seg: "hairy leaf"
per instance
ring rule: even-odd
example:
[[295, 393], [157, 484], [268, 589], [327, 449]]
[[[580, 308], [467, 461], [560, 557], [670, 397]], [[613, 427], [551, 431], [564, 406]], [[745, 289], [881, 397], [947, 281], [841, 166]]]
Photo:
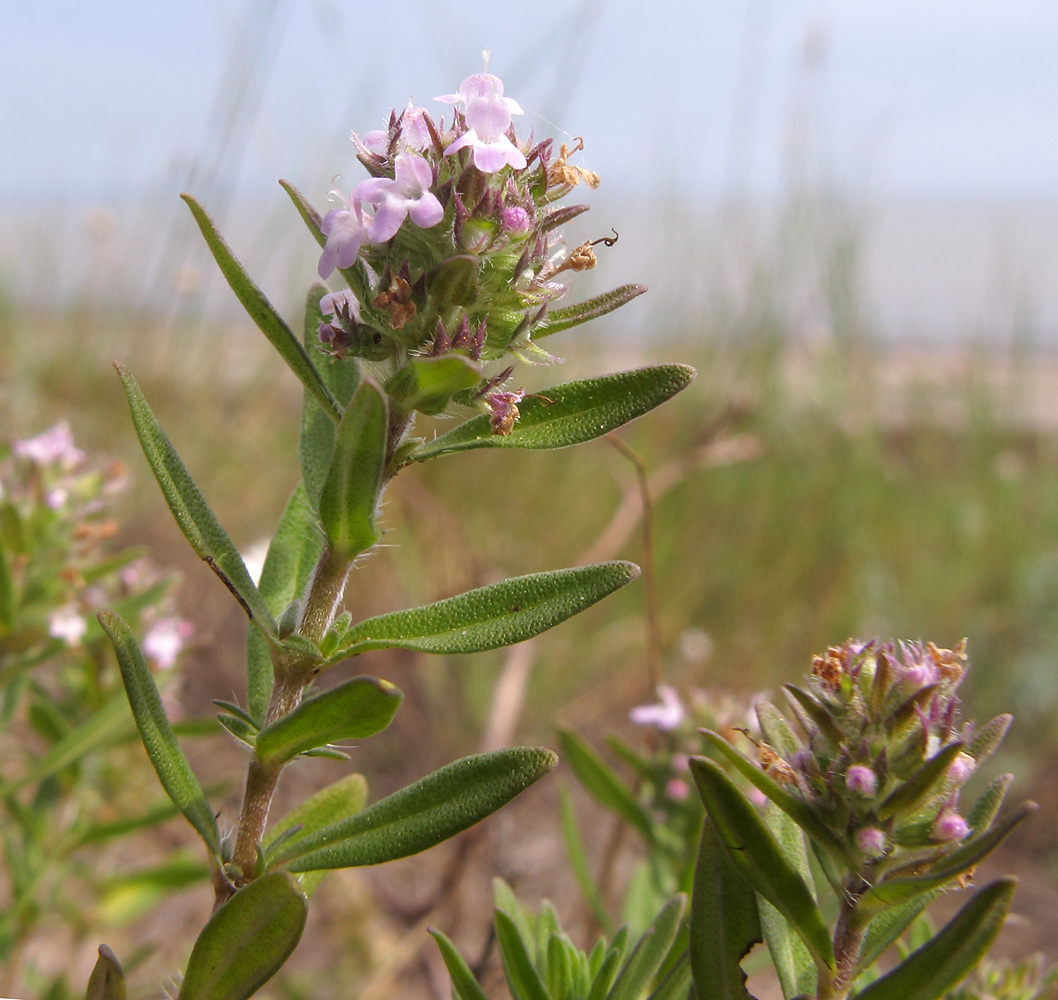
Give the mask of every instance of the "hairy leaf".
[[292, 871], [372, 865], [417, 853], [456, 835], [500, 808], [552, 769], [558, 760], [552, 752], [541, 748], [513, 748], [461, 759], [390, 795], [353, 816], [341, 820], [311, 834], [281, 845], [272, 863], [288, 863]]
[[544, 318], [533, 330], [534, 339], [539, 339], [589, 321], [613, 311], [626, 304], [647, 291], [647, 286], [638, 284], [624, 285], [580, 303], [567, 307], [550, 310], [546, 313]]
[[454, 452], [480, 448], [552, 449], [574, 445], [600, 437], [659, 405], [690, 384], [696, 374], [691, 367], [680, 365], [667, 365], [635, 370], [556, 386], [527, 397], [519, 404], [520, 416], [509, 434], [494, 434], [489, 413], [474, 417], [445, 434], [416, 448], [407, 458], [407, 462], [418, 462]]
[[199, 936], [192, 951], [177, 1000], [242, 1000], [251, 996], [281, 968], [300, 940], [307, 916], [307, 901], [295, 878], [287, 872], [277, 871], [260, 876], [240, 890], [215, 911]]
[[220, 839], [215, 817], [203, 791], [173, 733], [149, 668], [127, 623], [113, 612], [101, 611], [98, 617], [116, 652], [126, 693], [144, 746], [165, 791], [199, 834], [214, 857], [220, 857]]

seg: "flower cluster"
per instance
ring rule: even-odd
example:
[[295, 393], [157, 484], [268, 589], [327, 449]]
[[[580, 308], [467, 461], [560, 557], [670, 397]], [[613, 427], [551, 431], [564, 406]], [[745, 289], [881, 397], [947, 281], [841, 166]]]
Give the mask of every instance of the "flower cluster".
[[[850, 640], [814, 658], [807, 690], [790, 685], [786, 689], [804, 735], [801, 739], [787, 726], [769, 743], [757, 743], [759, 764], [773, 779], [812, 806], [834, 832], [853, 846], [866, 861], [900, 857], [907, 851], [946, 849], [968, 836], [973, 823], [960, 812], [959, 791], [983, 758], [1000, 741], [1010, 719], [1002, 716], [975, 733], [973, 725], [960, 721], [957, 691], [967, 669], [965, 640], [953, 650], [916, 642], [879, 643]], [[776, 732], [774, 714], [771, 728], [761, 725], [768, 736]]]
[[[554, 154], [551, 141], [520, 140], [512, 124], [523, 108], [505, 94], [502, 81], [486, 72], [466, 77], [458, 92], [435, 99], [452, 109], [449, 123], [416, 105], [391, 113], [387, 129], [351, 136], [358, 158], [370, 175], [348, 192], [332, 191], [338, 205], [317, 221], [323, 250], [317, 270], [324, 280], [340, 269], [350, 290], [329, 294], [321, 305], [320, 346], [327, 354], [401, 363], [408, 357], [435, 357], [456, 352], [474, 364], [511, 356], [531, 363], [555, 360], [533, 338], [572, 326], [624, 304], [645, 289], [627, 285], [589, 304], [580, 315], [555, 315], [553, 304], [565, 294], [571, 274], [596, 264], [591, 242], [568, 250], [558, 229], [588, 209], [585, 205], [559, 205], [560, 200], [580, 184], [594, 188], [600, 183], [596, 174], [567, 162], [583, 145], [581, 141]], [[487, 391], [498, 387], [495, 379], [467, 398], [496, 414], [496, 433], [503, 433], [517, 413], [514, 399], [486, 400]]]
[[7, 455], [0, 458], [0, 559], [9, 599], [8, 618], [0, 629], [0, 653], [9, 652], [13, 662], [79, 648], [91, 634], [94, 612], [107, 604], [123, 605], [138, 615], [146, 628], [144, 651], [158, 668], [171, 668], [192, 633], [191, 625], [173, 613], [168, 593], [172, 583], [147, 560], [131, 552], [115, 554], [109, 546], [120, 528], [112, 515], [112, 505], [127, 483], [124, 469], [117, 463], [95, 463], [75, 445], [68, 423], [63, 422], [36, 436], [13, 442]]

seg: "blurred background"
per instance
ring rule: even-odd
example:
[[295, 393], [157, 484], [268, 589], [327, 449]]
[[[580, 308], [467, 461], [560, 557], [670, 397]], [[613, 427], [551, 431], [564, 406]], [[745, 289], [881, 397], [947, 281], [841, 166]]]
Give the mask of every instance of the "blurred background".
[[[211, 698], [241, 696], [239, 616], [185, 549], [139, 456], [110, 360], [127, 362], [233, 538], [248, 549], [270, 532], [296, 477], [298, 389], [216, 274], [179, 192], [191, 190], [215, 217], [239, 257], [292, 324], [316, 265], [316, 249], [275, 179], [288, 178], [322, 209], [333, 184], [349, 188], [363, 176], [347, 134], [382, 127], [391, 109], [451, 92], [485, 60], [525, 110], [518, 133], [586, 141], [579, 162], [603, 177], [573, 237], [621, 236], [572, 294], [576, 297], [635, 280], [651, 293], [549, 348], [567, 358], [562, 369], [519, 372], [527, 388], [643, 362], [684, 361], [698, 366], [699, 380], [675, 401], [622, 433], [652, 476], [656, 618], [638, 584], [539, 641], [521, 667], [499, 652], [453, 663], [380, 656], [366, 668], [395, 679], [409, 694], [392, 736], [365, 751], [365, 769], [377, 794], [487, 740], [511, 670], [528, 681], [500, 729], [506, 739], [552, 743], [555, 718], [596, 738], [652, 696], [646, 664], [653, 656], [678, 688], [722, 689], [744, 697], [798, 678], [814, 653], [850, 635], [909, 636], [949, 645], [969, 637], [968, 715], [1013, 711], [1018, 718], [1000, 765], [1047, 809], [1001, 864], [1023, 872], [1021, 941], [1052, 950], [1046, 916], [1055, 906], [1058, 723], [1058, 7], [1046, 0], [845, 0], [681, 0], [644, 7], [629, 0], [540, 0], [528, 5], [414, 0], [388, 7], [333, 0], [190, 0], [0, 3], [0, 428], [8, 439], [69, 419], [79, 446], [125, 459], [132, 476], [123, 532], [184, 574], [183, 609], [199, 629], [182, 696], [187, 714], [205, 714]], [[387, 541], [348, 600], [365, 614], [435, 598], [492, 578], [597, 558], [646, 559], [634, 466], [601, 441], [571, 454], [467, 455], [405, 474], [389, 491]], [[371, 949], [342, 957], [359, 976], [379, 963]], [[365, 917], [334, 907], [351, 928]]]

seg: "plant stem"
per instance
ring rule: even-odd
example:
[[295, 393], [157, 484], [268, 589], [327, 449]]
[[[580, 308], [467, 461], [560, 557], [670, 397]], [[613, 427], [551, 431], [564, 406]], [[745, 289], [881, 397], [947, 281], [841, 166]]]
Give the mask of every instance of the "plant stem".
[[867, 883], [857, 877], [857, 886], [846, 888], [834, 934], [835, 971], [825, 981], [821, 975], [818, 993], [819, 1000], [846, 1000], [852, 987], [856, 966], [863, 940], [865, 927], [857, 912], [858, 901], [867, 887]]

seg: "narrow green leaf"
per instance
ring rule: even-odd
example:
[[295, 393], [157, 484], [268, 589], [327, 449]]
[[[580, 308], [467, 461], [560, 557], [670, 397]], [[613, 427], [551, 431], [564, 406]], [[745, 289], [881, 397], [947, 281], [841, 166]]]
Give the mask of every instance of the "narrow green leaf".
[[455, 393], [474, 388], [481, 382], [481, 368], [467, 357], [457, 353], [434, 357], [412, 358], [384, 384], [385, 392], [397, 409], [406, 413], [416, 410], [426, 414], [438, 414], [447, 407]]
[[149, 669], [127, 623], [113, 612], [101, 611], [98, 617], [116, 652], [126, 693], [144, 746], [165, 791], [202, 838], [211, 854], [217, 858], [221, 854], [219, 833], [213, 811], [174, 735]]
[[787, 684], [783, 686], [784, 692], [808, 717], [811, 722], [828, 741], [831, 747], [838, 747], [844, 738], [843, 734], [833, 718], [821, 703], [809, 693], [792, 684]]
[[1001, 928], [1006, 916], [1016, 884], [1016, 879], [1008, 878], [990, 883], [975, 894], [934, 938], [911, 954], [905, 961], [857, 994], [854, 1000], [936, 1000], [968, 974], [984, 955]]
[[649, 846], [655, 843], [655, 835], [649, 816], [639, 803], [631, 790], [618, 775], [584, 740], [571, 730], [559, 729], [558, 734], [562, 756], [586, 790], [603, 805], [616, 814], [640, 834]]
[[646, 993], [667, 958], [680, 929], [687, 899], [681, 892], [668, 901], [662, 908], [651, 926], [640, 938], [609, 992], [607, 1000], [637, 1000]]
[[904, 932], [940, 893], [941, 889], [936, 889], [884, 910], [872, 919], [867, 927], [857, 964], [856, 975], [871, 967], [900, 937]]
[[[307, 293], [303, 340], [307, 353], [314, 359], [321, 379], [344, 409], [360, 384], [360, 366], [358, 360], [350, 356], [341, 359], [325, 356], [319, 337], [319, 327], [323, 319], [320, 301], [327, 292], [325, 285], [316, 282]], [[303, 481], [313, 506], [317, 504], [334, 449], [335, 425], [328, 413], [324, 411], [313, 394], [307, 391], [304, 395], [299, 453]]]
[[121, 965], [111, 949], [106, 944], [101, 944], [98, 949], [99, 956], [93, 968], [86, 991], [85, 1000], [125, 1000], [127, 993], [127, 987], [125, 975]]
[[613, 311], [626, 304], [647, 291], [647, 286], [638, 284], [624, 285], [580, 303], [564, 308], [549, 310], [541, 321], [533, 330], [533, 338], [536, 340], [584, 323]]
[[861, 899], [860, 907], [864, 915], [872, 916], [890, 906], [904, 903], [916, 897], [940, 888], [976, 866], [1004, 840], [1016, 826], [1035, 812], [1038, 807], [1035, 802], [1026, 802], [988, 830], [965, 841], [959, 847], [944, 855], [921, 876], [885, 880], [872, 887]]
[[789, 722], [776, 707], [769, 702], [763, 701], [757, 704], [755, 710], [764, 740], [784, 758], [789, 759], [804, 747], [802, 742]]
[[972, 831], [977, 832], [986, 830], [992, 823], [999, 811], [1005, 799], [1006, 793], [1014, 778], [1012, 774], [1006, 773], [993, 779], [975, 801], [966, 814], [967, 821]]
[[327, 388], [302, 345], [265, 296], [248, 275], [217, 230], [212, 220], [193, 196], [184, 192], [181, 196], [189, 206], [209, 248], [232, 290], [255, 323], [301, 382], [335, 423], [341, 418], [341, 409], [331, 393]]
[[307, 916], [307, 901], [295, 878], [287, 872], [277, 871], [268, 873], [249, 883], [215, 911], [201, 932], [193, 948], [177, 1000], [242, 1000], [251, 996], [281, 968], [300, 940]]
[[[789, 1000], [794, 997], [811, 993], [815, 988], [817, 980], [816, 968], [812, 957], [798, 934], [792, 933], [789, 924], [779, 911], [766, 900], [762, 898], [758, 900], [761, 927], [766, 945], [785, 997]], [[805, 881], [811, 892], [813, 885], [804, 836], [798, 825], [785, 813], [770, 803], [764, 813], [765, 822], [774, 834], [784, 854]]]
[[534, 934], [526, 908], [522, 906], [510, 885], [502, 878], [497, 876], [492, 879], [493, 901], [493, 909], [503, 911], [514, 923], [519, 933], [526, 942], [534, 940]]
[[[285, 506], [269, 546], [262, 569], [258, 589], [270, 613], [277, 619], [291, 603], [303, 594], [309, 577], [323, 550], [323, 536], [303, 483], [299, 483]], [[254, 628], [248, 631], [247, 661], [248, 665], [248, 696], [249, 714], [259, 725], [266, 715], [273, 685], [273, 668], [269, 644]], [[322, 418], [333, 441], [333, 427], [327, 419]]]
[[605, 1000], [620, 969], [624, 952], [624, 945], [627, 941], [628, 931], [627, 927], [623, 927], [618, 930], [611, 945], [607, 950], [595, 975], [588, 996], [588, 1000]]
[[372, 618], [357, 624], [343, 636], [338, 650], [326, 659], [328, 664], [377, 648], [400, 648], [440, 654], [469, 653], [510, 645], [535, 636], [588, 607], [638, 576], [639, 570], [634, 564], [618, 561], [513, 578], [428, 605]]
[[282, 844], [274, 863], [288, 862], [292, 871], [372, 865], [418, 853], [465, 830], [507, 803], [552, 769], [558, 760], [552, 752], [541, 748], [513, 748], [461, 759], [390, 795], [352, 817], [348, 817], [289, 844]]
[[755, 890], [779, 910], [801, 936], [820, 969], [833, 969], [834, 959], [829, 933], [810, 890], [799, 873], [788, 860], [755, 809], [715, 762], [703, 757], [691, 757], [691, 769], [706, 809], [716, 826], [718, 836], [728, 855]]
[[365, 807], [367, 796], [367, 783], [363, 775], [354, 773], [346, 776], [316, 792], [270, 828], [264, 840], [265, 853], [270, 851], [293, 831], [295, 836], [302, 838], [315, 833], [339, 819], [355, 815]]
[[454, 993], [458, 1000], [489, 1000], [481, 987], [473, 973], [452, 942], [442, 931], [430, 927], [428, 931], [435, 940], [450, 976]]
[[494, 434], [489, 413], [474, 417], [445, 434], [420, 446], [409, 455], [407, 461], [418, 462], [453, 452], [479, 448], [554, 449], [578, 444], [602, 436], [659, 405], [687, 386], [696, 375], [692, 368], [680, 365], [664, 365], [562, 384], [525, 398], [519, 405], [520, 416], [509, 435]]
[[745, 986], [746, 976], [741, 967], [741, 961], [762, 938], [756, 893], [731, 860], [720, 842], [713, 821], [706, 816], [699, 846], [690, 910], [690, 966], [698, 996], [712, 1000], [752, 1000]]
[[381, 535], [375, 523], [386, 453], [388, 423], [385, 397], [373, 380], [364, 380], [349, 403], [337, 431], [333, 457], [320, 494], [319, 511], [320, 521], [333, 552], [339, 557], [351, 560], [376, 542]]
[[613, 933], [613, 924], [607, 911], [599, 887], [591, 874], [583, 841], [577, 823], [571, 797], [567, 788], [563, 786], [560, 791], [560, 807], [562, 832], [568, 859], [574, 878], [581, 895], [591, 909], [593, 918], [606, 935]]
[[256, 724], [247, 723], [242, 717], [221, 713], [218, 717], [218, 721], [223, 728], [238, 741], [253, 749], [258, 729]]
[[45, 779], [60, 772], [93, 751], [117, 743], [134, 734], [133, 720], [128, 710], [128, 701], [122, 692], [117, 692], [96, 711], [50, 747], [26, 772], [0, 787], [0, 798], [5, 798], [10, 794], [29, 785], [37, 785]]
[[14, 630], [16, 599], [14, 583], [4, 546], [0, 543], [0, 635], [9, 634]]
[[954, 742], [943, 748], [930, 758], [905, 780], [900, 783], [878, 807], [878, 814], [884, 818], [903, 813], [909, 816], [938, 794], [944, 784], [951, 763], [959, 753], [965, 751], [964, 743]]
[[531, 959], [528, 948], [528, 942], [524, 941], [510, 917], [502, 910], [497, 909], [494, 916], [495, 926], [500, 948], [503, 966], [508, 986], [513, 1000], [551, 1000], [545, 985]]
[[648, 1000], [688, 1000], [689, 990], [693, 984], [691, 969], [688, 953], [684, 952], [665, 976], [654, 992], [650, 994]]
[[403, 697], [399, 689], [387, 681], [372, 677], [360, 676], [347, 681], [317, 696], [302, 702], [297, 708], [261, 729], [254, 742], [256, 757], [267, 763], [283, 763], [306, 751], [342, 740], [367, 738], [385, 729], [391, 722]]
[[1002, 714], [997, 716], [984, 725], [976, 728], [966, 748], [967, 753], [974, 758], [977, 767], [991, 756], [1003, 740], [1013, 720], [1013, 716], [1009, 714]]
[[848, 846], [840, 840], [806, 803], [792, 794], [736, 749], [720, 734], [708, 729], [700, 729], [699, 733], [716, 749], [746, 778], [771, 801], [790, 816], [809, 837], [832, 855], [851, 865], [856, 865], [856, 859], [851, 857]]
[[198, 556], [206, 562], [228, 588], [258, 628], [268, 635], [275, 635], [275, 624], [235, 545], [218, 521], [151, 410], [133, 376], [122, 364], [116, 364], [128, 401], [132, 417], [141, 446], [176, 522]]

